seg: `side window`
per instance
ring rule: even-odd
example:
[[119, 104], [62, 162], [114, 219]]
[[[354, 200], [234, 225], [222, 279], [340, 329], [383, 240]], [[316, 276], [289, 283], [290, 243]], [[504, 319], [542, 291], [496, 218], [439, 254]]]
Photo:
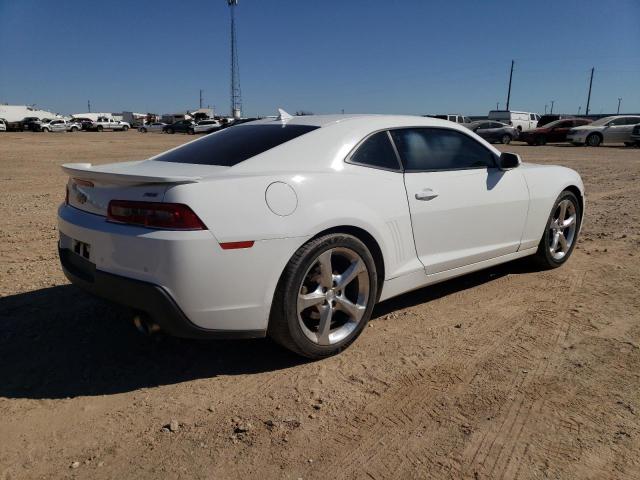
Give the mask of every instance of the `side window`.
[[350, 157], [350, 162], [376, 168], [399, 170], [396, 154], [390, 141], [387, 132], [383, 131], [372, 135], [360, 145], [354, 154]]
[[530, 120], [535, 121], [536, 119], [535, 115], [534, 114], [530, 114]]
[[485, 147], [465, 134], [449, 129], [423, 128], [391, 130], [391, 134], [400, 154], [406, 171], [423, 171], [446, 170], [495, 167], [494, 154]]
[[635, 125], [639, 123], [640, 123], [640, 117], [628, 117], [626, 123], [626, 125]]
[[624, 118], [618, 118], [613, 120], [608, 123], [608, 126], [617, 126], [626, 125], [626, 119]]

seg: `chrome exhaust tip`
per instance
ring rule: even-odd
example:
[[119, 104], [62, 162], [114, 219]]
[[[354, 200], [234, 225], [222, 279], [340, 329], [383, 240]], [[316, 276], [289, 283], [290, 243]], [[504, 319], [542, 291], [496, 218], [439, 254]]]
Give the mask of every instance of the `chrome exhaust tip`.
[[150, 336], [160, 331], [160, 326], [156, 323], [150, 320], [146, 315], [142, 314], [136, 314], [133, 318], [133, 323], [137, 330], [144, 335]]

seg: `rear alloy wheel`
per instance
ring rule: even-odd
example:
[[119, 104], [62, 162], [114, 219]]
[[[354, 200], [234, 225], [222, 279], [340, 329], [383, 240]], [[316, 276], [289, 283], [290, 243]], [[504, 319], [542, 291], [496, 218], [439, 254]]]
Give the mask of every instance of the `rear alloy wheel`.
[[73, 133], [74, 132], [78, 132], [76, 131], [80, 130], [76, 127], [73, 127], [69, 130]]
[[509, 134], [504, 134], [501, 140], [501, 143], [507, 145], [505, 144], [509, 144], [511, 142], [512, 138]]
[[303, 356], [314, 359], [322, 358], [339, 353], [359, 336], [369, 319], [377, 297], [377, 277], [375, 263], [367, 247], [358, 238], [345, 234], [330, 234], [313, 240], [301, 247], [291, 259], [280, 281], [274, 298], [268, 332], [270, 337], [283, 346]]
[[593, 133], [586, 138], [586, 144], [593, 147], [597, 147], [601, 145], [602, 139], [599, 134]]
[[542, 135], [538, 136], [537, 136], [535, 141], [536, 145], [540, 146], [544, 146], [547, 142], [546, 137], [545, 137]]
[[556, 268], [563, 264], [570, 256], [575, 246], [582, 219], [582, 214], [578, 200], [572, 192], [564, 190], [558, 198], [555, 203], [546, 225], [544, 234], [539, 244], [537, 252], [535, 256], [537, 263], [544, 268]]

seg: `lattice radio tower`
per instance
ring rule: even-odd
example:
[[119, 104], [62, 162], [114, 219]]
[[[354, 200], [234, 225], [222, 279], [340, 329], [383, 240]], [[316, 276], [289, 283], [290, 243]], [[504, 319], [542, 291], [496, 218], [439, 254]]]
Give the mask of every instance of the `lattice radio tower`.
[[230, 9], [231, 27], [231, 108], [231, 113], [232, 117], [237, 119], [241, 118], [242, 106], [238, 60], [235, 20], [235, 9], [238, 4], [238, 0], [227, 0]]

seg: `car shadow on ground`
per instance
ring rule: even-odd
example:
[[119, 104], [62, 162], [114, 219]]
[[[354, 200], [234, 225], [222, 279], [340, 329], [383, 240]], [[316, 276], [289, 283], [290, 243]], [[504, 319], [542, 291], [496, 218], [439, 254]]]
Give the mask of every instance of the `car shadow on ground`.
[[[204, 341], [184, 340], [160, 335], [149, 337], [139, 334], [132, 325], [129, 311], [88, 295], [73, 285], [63, 285], [0, 298], [0, 397], [41, 399], [114, 394], [220, 375], [243, 375], [290, 368], [307, 362], [268, 340]], [[482, 284], [505, 275], [529, 271], [517, 262], [486, 270], [418, 290], [381, 303], [374, 309], [373, 320], [396, 310], [423, 303]]]

